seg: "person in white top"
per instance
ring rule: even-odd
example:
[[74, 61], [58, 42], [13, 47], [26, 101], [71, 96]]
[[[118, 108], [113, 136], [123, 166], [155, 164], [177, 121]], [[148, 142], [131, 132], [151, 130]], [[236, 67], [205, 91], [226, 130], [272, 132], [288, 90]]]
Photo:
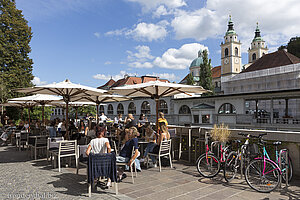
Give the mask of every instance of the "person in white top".
[[[89, 143], [87, 150], [86, 149], [86, 154], [88, 157], [90, 153], [98, 154], [99, 153], [109, 153], [111, 152], [111, 148], [108, 139], [104, 137], [105, 131], [106, 133], [106, 128], [101, 126], [99, 130], [97, 126], [96, 129], [96, 136], [97, 138], [91, 140], [90, 145]], [[111, 180], [109, 179], [108, 178], [107, 187], [111, 186]]]
[[104, 135], [106, 131], [105, 127], [99, 127], [101, 128], [97, 131], [96, 132], [96, 136], [97, 138], [91, 140], [90, 145], [89, 143], [86, 153], [87, 157], [88, 156], [90, 152], [95, 154], [104, 153], [109, 153], [111, 152], [111, 148], [108, 139], [104, 137]]
[[101, 123], [103, 123], [108, 119], [106, 115], [105, 117], [105, 115], [102, 111], [100, 118], [99, 116], [100, 122]]

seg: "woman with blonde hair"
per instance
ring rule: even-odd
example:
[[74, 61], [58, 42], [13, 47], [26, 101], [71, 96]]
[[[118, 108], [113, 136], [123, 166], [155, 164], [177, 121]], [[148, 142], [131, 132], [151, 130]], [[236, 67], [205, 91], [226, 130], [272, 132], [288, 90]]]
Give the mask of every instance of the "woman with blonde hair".
[[[160, 145], [162, 141], [168, 140], [170, 139], [170, 135], [167, 128], [166, 124], [164, 122], [160, 122], [159, 125], [160, 134], [158, 136], [157, 143], [155, 147], [153, 149], [151, 153], [157, 154], [159, 153]], [[156, 165], [156, 161], [154, 157], [152, 158], [151, 156], [152, 161], [154, 165], [155, 167]]]

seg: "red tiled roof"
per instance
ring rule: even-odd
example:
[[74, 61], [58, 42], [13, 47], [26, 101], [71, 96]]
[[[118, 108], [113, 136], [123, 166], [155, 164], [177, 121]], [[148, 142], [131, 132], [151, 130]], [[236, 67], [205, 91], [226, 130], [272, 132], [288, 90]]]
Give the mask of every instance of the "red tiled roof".
[[[97, 88], [102, 88], [104, 86], [112, 87], [116, 87], [126, 85], [132, 85], [141, 83], [145, 83], [150, 81], [154, 81], [158, 78], [150, 76], [146, 76], [138, 77], [129, 76], [118, 80], [112, 84], [107, 86], [108, 82], [104, 85]], [[166, 79], [158, 79], [160, 81], [165, 82], [170, 82]]]
[[188, 78], [189, 74], [188, 74], [178, 83], [182, 83]]
[[215, 66], [217, 67], [213, 67], [211, 71], [212, 73], [212, 78], [217, 78], [221, 77], [221, 66]]
[[110, 79], [108, 82], [101, 86], [97, 87], [97, 89], [102, 89], [103, 88], [112, 86], [115, 82], [113, 79]]
[[282, 66], [293, 64], [300, 63], [300, 58], [297, 57], [292, 54], [287, 52], [284, 50], [281, 50], [274, 52], [263, 56], [256, 61], [243, 71], [242, 72], [242, 73], [266, 69]]

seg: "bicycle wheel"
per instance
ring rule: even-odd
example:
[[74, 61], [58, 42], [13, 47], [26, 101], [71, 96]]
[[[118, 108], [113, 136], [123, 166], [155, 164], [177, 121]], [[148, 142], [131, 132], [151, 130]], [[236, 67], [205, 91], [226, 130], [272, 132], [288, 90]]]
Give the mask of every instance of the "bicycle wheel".
[[233, 151], [233, 152], [230, 153], [226, 159], [226, 161], [224, 165], [224, 177], [227, 182], [229, 182], [235, 178], [238, 168], [240, 165], [239, 159], [237, 153]]
[[282, 177], [283, 181], [286, 181], [286, 169], [288, 170], [289, 182], [291, 181], [293, 173], [293, 168], [292, 161], [290, 157], [288, 157], [288, 162], [286, 165], [286, 160], [285, 155], [282, 155], [280, 159], [281, 159], [282, 166], [281, 169], [283, 169], [282, 172]]
[[209, 178], [211, 178], [215, 176], [219, 173], [220, 169], [220, 162], [218, 158], [212, 154], [208, 154], [206, 157], [206, 154], [202, 154], [197, 161], [197, 169], [200, 174], [204, 177]]
[[263, 159], [259, 159], [257, 160], [253, 160], [247, 167], [245, 173], [245, 177], [248, 184], [251, 188], [259, 192], [262, 192], [267, 193], [272, 191], [276, 189], [278, 186], [280, 182], [281, 175], [277, 165], [274, 164], [268, 160], [265, 160], [265, 163]]

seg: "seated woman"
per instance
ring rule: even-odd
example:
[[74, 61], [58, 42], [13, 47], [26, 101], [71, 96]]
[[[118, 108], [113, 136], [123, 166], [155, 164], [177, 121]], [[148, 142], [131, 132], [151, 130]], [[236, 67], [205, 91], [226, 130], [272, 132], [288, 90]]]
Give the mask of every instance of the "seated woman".
[[[86, 149], [86, 154], [88, 157], [90, 153], [98, 154], [101, 153], [109, 153], [111, 152], [111, 148], [108, 139], [104, 137], [106, 131], [105, 127], [101, 127], [98, 129], [96, 129], [96, 136], [97, 138], [91, 140], [90, 145], [89, 143], [87, 150]], [[111, 181], [112, 180], [108, 179], [107, 186], [111, 186]]]
[[[151, 153], [157, 154], [159, 153], [160, 145], [162, 141], [168, 140], [170, 139], [170, 135], [167, 128], [166, 124], [164, 122], [160, 122], [159, 125], [159, 133], [157, 143], [155, 147], [153, 149]], [[151, 157], [152, 161], [154, 164], [154, 165], [156, 164], [156, 160]]]
[[85, 135], [89, 137], [94, 138], [96, 137], [96, 123], [95, 122], [91, 122], [90, 124], [90, 128], [87, 127], [85, 133]]
[[[138, 141], [137, 136], [139, 136], [139, 134], [136, 127], [132, 127], [130, 128], [129, 128], [124, 140], [126, 141], [123, 147], [120, 152], [119, 156], [116, 157], [118, 163], [119, 162], [124, 163], [124, 162], [128, 164], [124, 167], [127, 169], [129, 169], [129, 167], [134, 160], [135, 162], [137, 171], [141, 173], [141, 169], [139, 160], [137, 158], [140, 154], [138, 145]], [[121, 178], [124, 172], [122, 169], [118, 169], [118, 174], [120, 177], [121, 180], [123, 178]], [[134, 153], [132, 156], [132, 151], [134, 148]]]
[[[145, 138], [147, 142], [149, 142], [145, 150], [144, 157], [145, 158], [146, 158], [148, 153], [153, 151], [153, 149], [156, 145], [156, 133], [152, 128], [150, 124], [151, 123], [146, 123], [145, 128]], [[150, 156], [152, 160], [154, 160], [156, 159], [151, 157], [153, 156]], [[145, 160], [143, 159], [139, 160], [141, 161]]]
[[145, 116], [145, 114], [140, 114], [140, 117], [139, 118], [137, 128], [138, 126], [138, 130], [141, 134], [143, 138], [145, 134], [145, 126], [148, 121], [148, 120]]

